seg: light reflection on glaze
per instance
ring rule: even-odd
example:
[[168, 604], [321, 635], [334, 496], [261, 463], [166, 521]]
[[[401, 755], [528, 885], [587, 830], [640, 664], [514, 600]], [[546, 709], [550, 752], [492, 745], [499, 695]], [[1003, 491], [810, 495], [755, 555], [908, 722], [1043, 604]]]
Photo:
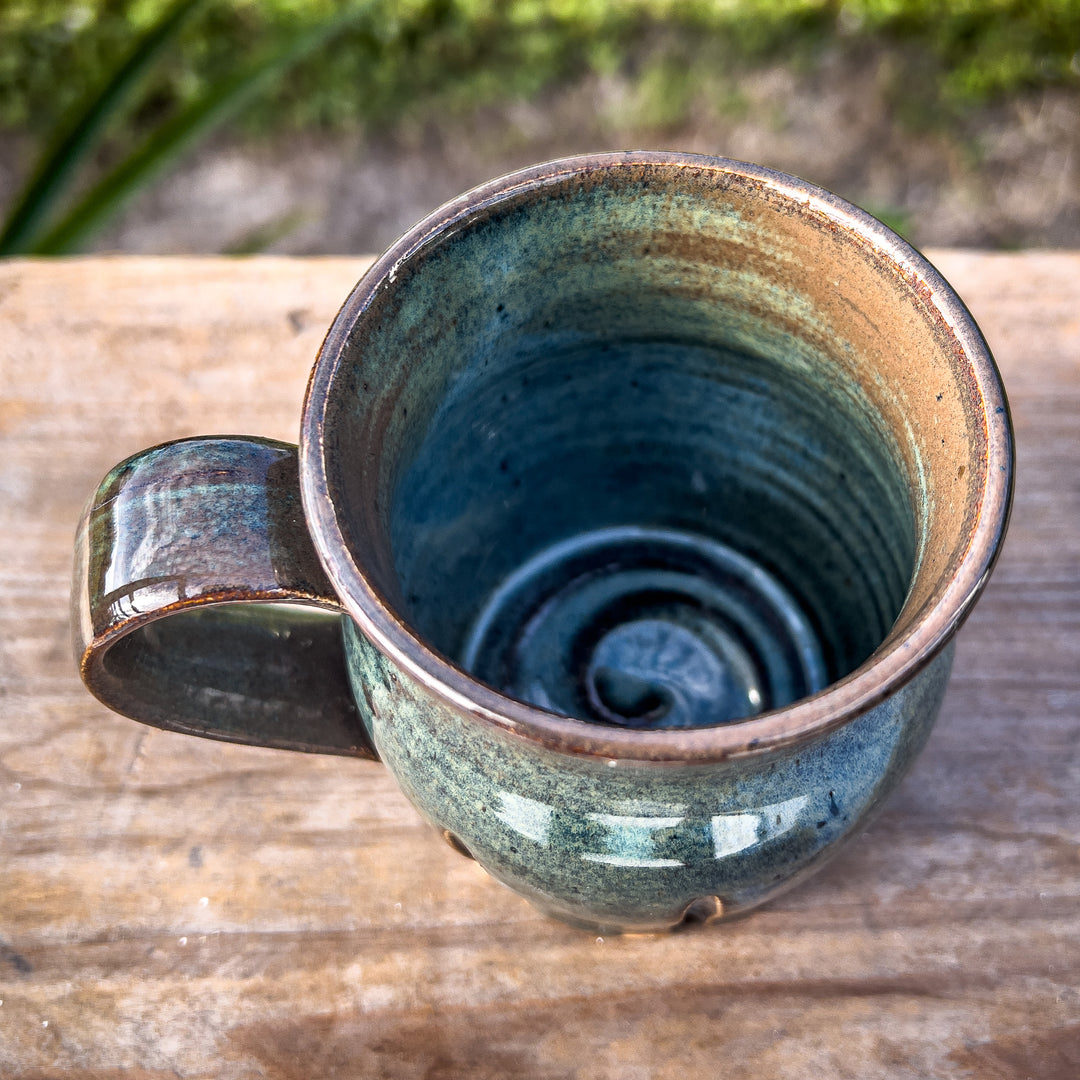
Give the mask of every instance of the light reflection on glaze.
[[[581, 856], [585, 861], [620, 867], [648, 868], [681, 867], [685, 865], [682, 860], [658, 857], [655, 852], [656, 844], [670, 838], [671, 832], [687, 819], [681, 817], [630, 816], [591, 812], [585, 815], [586, 819], [597, 823], [606, 829], [603, 839], [607, 852], [583, 852]], [[668, 830], [668, 837], [655, 835]]]
[[104, 480], [89, 514], [102, 541], [96, 555], [99, 578], [94, 587], [104, 606], [97, 619], [115, 622], [206, 595], [228, 591], [222, 552], [227, 551], [251, 588], [269, 594], [282, 591], [282, 571], [276, 559], [273, 540], [281, 534], [280, 522], [271, 521], [270, 499], [282, 479], [276, 474], [294, 469], [295, 449], [262, 441], [195, 439], [167, 443], [119, 464]]
[[497, 794], [502, 808], [494, 815], [514, 831], [527, 838], [544, 845], [548, 844], [553, 808], [541, 802], [507, 791], [501, 791]]
[[645, 868], [671, 868], [682, 867], [686, 864], [679, 860], [614, 855], [593, 853], [582, 853], [582, 860], [618, 867]]
[[[648, 868], [681, 867], [686, 865], [683, 860], [661, 857], [655, 846], [679, 838], [698, 827], [693, 821], [677, 834], [673, 832], [687, 821], [686, 816], [645, 816], [589, 812], [583, 818], [604, 828], [600, 838], [606, 850], [581, 852], [579, 857], [588, 862], [620, 867]], [[783, 836], [798, 824], [801, 812], [811, 803], [811, 795], [803, 794], [783, 801], [764, 805], [751, 811], [712, 815], [708, 826], [714, 858], [720, 859]], [[555, 807], [506, 790], [498, 792], [500, 808], [494, 815], [517, 834], [544, 846], [550, 843]]]
[[670, 829], [676, 827], [686, 819], [682, 816], [675, 817], [633, 816], [599, 813], [588, 813], [585, 817], [615, 830], [625, 830], [632, 833], [640, 831], [646, 831], [650, 832], [661, 829]]
[[790, 830], [797, 822], [799, 813], [810, 801], [809, 795], [802, 795], [781, 802], [764, 806], [752, 812], [716, 815], [711, 818], [711, 830], [715, 858], [719, 859], [777, 837]]

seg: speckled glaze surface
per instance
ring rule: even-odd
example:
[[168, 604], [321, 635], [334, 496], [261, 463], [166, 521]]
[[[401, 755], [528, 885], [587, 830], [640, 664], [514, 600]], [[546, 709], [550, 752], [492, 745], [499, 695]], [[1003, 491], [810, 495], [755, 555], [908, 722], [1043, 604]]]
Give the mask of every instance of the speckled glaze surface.
[[[352, 293], [324, 341], [304, 402], [298, 475], [305, 515], [281, 476], [292, 450], [233, 439], [149, 452], [106, 481], [86, 520], [76, 587], [79, 652], [90, 688], [129, 716], [218, 737], [381, 757], [421, 812], [459, 848], [548, 913], [600, 931], [657, 929], [744, 912], [802, 878], [860, 826], [907, 769], [933, 725], [948, 677], [953, 635], [985, 583], [1003, 539], [1011, 493], [1013, 448], [1007, 405], [990, 353], [961, 302], [925, 260], [872, 218], [818, 188], [756, 166], [677, 154], [632, 153], [557, 161], [495, 181], [441, 208], [389, 249]], [[266, 600], [343, 610], [346, 664], [359, 717], [336, 701], [294, 723], [287, 688], [247, 726], [254, 651], [245, 643], [217, 679], [231, 705], [199, 720], [206, 693], [199, 634], [232, 635], [239, 600], [283, 654], [303, 643], [335, 665], [342, 646], [324, 618], [315, 634]], [[204, 562], [178, 600], [146, 590], [147, 573], [175, 583], [193, 549]], [[205, 623], [160, 642], [161, 616], [181, 610]], [[156, 545], [122, 540], [142, 521], [155, 521]], [[240, 476], [224, 499], [220, 476]]]
[[350, 669], [373, 742], [411, 800], [450, 841], [546, 913], [598, 933], [672, 929], [686, 922], [711, 921], [745, 912], [787, 888], [821, 865], [868, 817], [907, 770], [931, 730], [946, 687], [953, 652], [951, 645], [899, 692], [846, 725], [795, 748], [707, 765], [672, 765], [560, 754], [520, 740], [495, 726], [476, 724], [387, 660], [349, 622], [346, 632]]

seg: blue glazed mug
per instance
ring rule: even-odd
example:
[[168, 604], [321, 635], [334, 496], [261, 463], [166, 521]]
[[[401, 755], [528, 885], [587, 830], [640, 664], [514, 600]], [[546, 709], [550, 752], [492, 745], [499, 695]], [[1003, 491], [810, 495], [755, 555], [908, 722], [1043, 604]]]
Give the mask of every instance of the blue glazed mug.
[[161, 445], [116, 466], [92, 498], [78, 533], [74, 600], [76, 651], [88, 687], [115, 710], [162, 727], [241, 742], [381, 759], [414, 804], [453, 844], [547, 913], [599, 931], [661, 929], [749, 910], [814, 870], [866, 820], [922, 747], [944, 696], [955, 632], [985, 584], [1004, 537], [1012, 483], [1012, 437], [1005, 395], [988, 348], [960, 300], [925, 260], [879, 222], [827, 192], [764, 168], [712, 158], [645, 152], [575, 158], [539, 166], [489, 183], [439, 209], [395, 244], [354, 289], [328, 333], [308, 384], [299, 447], [253, 438], [202, 438]]

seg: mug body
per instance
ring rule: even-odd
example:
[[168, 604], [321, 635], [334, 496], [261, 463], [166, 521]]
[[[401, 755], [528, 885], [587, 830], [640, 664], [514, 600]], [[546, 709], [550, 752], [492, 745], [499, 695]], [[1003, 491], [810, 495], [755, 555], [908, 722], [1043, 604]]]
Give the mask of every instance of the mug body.
[[421, 812], [495, 875], [553, 914], [601, 929], [658, 928], [753, 907], [819, 864], [875, 807], [924, 743], [945, 689], [953, 634], [985, 582], [1005, 530], [1012, 462], [1007, 407], [991, 356], [961, 302], [924, 260], [875, 220], [820, 189], [755, 166], [687, 155], [635, 153], [556, 161], [491, 183], [447, 205], [400, 240], [357, 286], [330, 330], [312, 376], [304, 411], [300, 476], [308, 525], [327, 574], [347, 611], [346, 640], [354, 695], [375, 747]]
[[929, 734], [943, 697], [952, 660], [952, 645], [893, 695], [845, 725], [794, 747], [708, 764], [646, 762], [560, 753], [491, 725], [479, 724], [380, 652], [347, 619], [345, 629], [350, 674], [374, 745], [410, 800], [456, 849], [476, 859], [492, 876], [525, 897], [544, 913], [598, 933], [667, 930], [744, 913], [792, 886], [821, 865], [868, 818], [907, 770]]

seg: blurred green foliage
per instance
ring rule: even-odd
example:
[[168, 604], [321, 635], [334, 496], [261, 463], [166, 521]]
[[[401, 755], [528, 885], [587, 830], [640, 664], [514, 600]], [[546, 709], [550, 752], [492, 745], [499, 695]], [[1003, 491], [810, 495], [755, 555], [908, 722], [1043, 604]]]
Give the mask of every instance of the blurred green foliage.
[[[164, 114], [199, 97], [248, 57], [349, 10], [356, 21], [326, 49], [301, 62], [246, 110], [246, 123], [257, 132], [310, 127], [337, 129], [386, 126], [414, 109], [459, 113], [490, 102], [533, 96], [547, 86], [589, 73], [623, 73], [634, 79], [645, 123], [675, 123], [708, 72], [769, 57], [806, 58], [827, 39], [893, 43], [918, 58], [919, 95], [956, 109], [1029, 87], [1080, 80], [1080, 0], [714, 0], [217, 0], [191, 21], [149, 80], [131, 127], [154, 126]], [[44, 133], [109, 79], [133, 39], [160, 19], [170, 0], [6, 0], [0, 7], [0, 127]]]
[[38, 166], [0, 225], [0, 255], [22, 252], [53, 254], [76, 250], [126, 202], [193, 144], [240, 111], [250, 132], [268, 134], [297, 129], [345, 130], [424, 121], [494, 103], [534, 97], [546, 88], [592, 75], [618, 75], [631, 92], [623, 95], [624, 118], [644, 132], [676, 127], [700, 101], [731, 116], [746, 108], [737, 74], [765, 60], [810, 64], [828, 42], [856, 52], [870, 45], [882, 59], [876, 76], [899, 121], [920, 128], [947, 124], [967, 107], [1028, 88], [1080, 80], [1080, 0], [126, 0], [0, 0], [0, 127], [25, 132], [44, 150]]
[[142, 124], [129, 125], [125, 148], [102, 174], [74, 200], [69, 196], [77, 180], [101, 150], [109, 130], [140, 100], [145, 78], [158, 72], [160, 59], [170, 55], [185, 26], [208, 0], [170, 0], [168, 7], [152, 13], [153, 21], [134, 38], [103, 84], [70, 109], [70, 114], [56, 129], [38, 165], [0, 225], [0, 256], [15, 254], [61, 255], [77, 250], [127, 202], [191, 146], [242, 109], [266, 87], [279, 85], [282, 76], [307, 56], [324, 50], [341, 30], [352, 25], [354, 13], [347, 10], [298, 27], [290, 34], [280, 34], [273, 46], [239, 58], [189, 102], [170, 110], [164, 119], [145, 130]]

